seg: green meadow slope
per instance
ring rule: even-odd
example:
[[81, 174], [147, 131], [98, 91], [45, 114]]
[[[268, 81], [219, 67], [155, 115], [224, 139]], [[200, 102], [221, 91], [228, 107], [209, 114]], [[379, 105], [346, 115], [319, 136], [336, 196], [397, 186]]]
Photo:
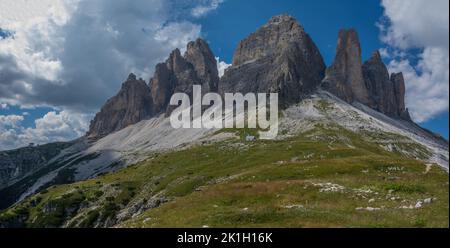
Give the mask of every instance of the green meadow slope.
[[[90, 180], [67, 185], [54, 186], [28, 198], [0, 213], [0, 226], [7, 227], [255, 227], [449, 227], [449, 174], [436, 165], [427, 164], [419, 159], [412, 159], [399, 152], [385, 150], [378, 142], [367, 142], [367, 136], [395, 137], [395, 134], [353, 132], [336, 125], [316, 124], [307, 131], [292, 135], [282, 140], [246, 142], [245, 137], [249, 130], [226, 130], [221, 132], [236, 132], [236, 137], [222, 142], [195, 146], [186, 150], [151, 155], [147, 160], [124, 169]], [[417, 144], [406, 142], [397, 145], [425, 159], [428, 155], [426, 149]]]

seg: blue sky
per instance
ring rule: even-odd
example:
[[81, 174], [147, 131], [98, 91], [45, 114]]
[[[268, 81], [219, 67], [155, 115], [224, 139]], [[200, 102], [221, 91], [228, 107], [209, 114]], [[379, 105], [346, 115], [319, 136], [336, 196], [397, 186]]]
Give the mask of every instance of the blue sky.
[[[148, 80], [152, 74], [155, 64], [164, 60], [174, 47], [184, 48], [187, 42], [201, 36], [208, 41], [216, 56], [230, 64], [237, 43], [269, 20], [273, 15], [289, 14], [295, 17], [315, 41], [328, 66], [334, 58], [337, 35], [340, 28], [355, 28], [359, 32], [363, 60], [367, 59], [375, 49], [381, 49], [385, 62], [391, 71], [403, 71], [407, 80], [407, 103], [420, 125], [442, 135], [448, 139], [448, 0], [434, 0], [432, 4], [426, 0], [384, 0], [380, 1], [340, 0], [156, 0], [115, 1], [103, 0], [92, 1], [80, 0], [75, 9], [72, 1], [58, 0], [44, 0], [37, 2], [6, 0], [0, 2], [0, 122], [0, 149], [16, 147], [30, 142], [41, 143], [58, 140], [70, 140], [83, 134], [88, 127], [89, 121], [107, 99], [116, 93], [130, 71]], [[46, 126], [52, 126], [52, 130], [41, 130]]]

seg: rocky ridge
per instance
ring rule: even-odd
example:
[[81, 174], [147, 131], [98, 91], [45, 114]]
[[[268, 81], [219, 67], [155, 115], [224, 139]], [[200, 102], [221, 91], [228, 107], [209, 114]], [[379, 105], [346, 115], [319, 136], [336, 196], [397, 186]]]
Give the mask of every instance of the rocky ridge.
[[405, 83], [402, 73], [395, 73], [390, 76], [385, 64], [383, 62], [379, 51], [375, 51], [369, 59], [362, 64], [361, 51], [361, 47], [356, 29], [344, 29], [339, 32], [335, 59], [332, 65], [326, 70], [326, 74], [322, 84], [323, 88], [334, 94], [348, 103], [359, 102], [391, 117], [404, 119], [410, 121], [409, 113], [405, 106]]
[[321, 87], [349, 103], [358, 102], [389, 116], [410, 121], [410, 117], [405, 105], [405, 83], [402, 73], [390, 75], [377, 50], [370, 59], [362, 63], [360, 41], [355, 29], [344, 29], [339, 32], [335, 59], [332, 65], [327, 69], [319, 50], [313, 41], [296, 19], [287, 15], [280, 15], [272, 18], [264, 25], [239, 43], [234, 53], [232, 66], [227, 69], [223, 76], [219, 79], [216, 59], [207, 42], [201, 39], [189, 43], [183, 56], [179, 49], [175, 49], [164, 63], [156, 65], [154, 74], [148, 85], [142, 80], [131, 74], [118, 94], [108, 101], [92, 122], [88, 137], [99, 138], [143, 120], [148, 119], [163, 113], [167, 116], [173, 108], [168, 107], [170, 98], [174, 93], [181, 92], [186, 93], [192, 97], [192, 85], [202, 84], [203, 94], [210, 92], [229, 93], [279, 93], [279, 100], [281, 108], [288, 108]]
[[92, 138], [100, 138], [146, 119], [150, 118], [165, 112], [169, 112], [168, 106], [171, 95], [177, 92], [182, 92], [192, 95], [192, 86], [200, 83], [203, 87], [203, 92], [217, 91], [219, 79], [216, 59], [215, 58], [207, 43], [203, 39], [198, 39], [194, 42], [190, 42], [187, 46], [186, 52], [183, 57], [179, 49], [175, 49], [170, 55], [166, 62], [156, 65], [154, 75], [150, 80], [148, 86], [143, 79], [137, 79], [135, 75], [131, 73], [126, 81], [117, 95], [107, 101], [91, 123], [89, 133], [86, 135]]

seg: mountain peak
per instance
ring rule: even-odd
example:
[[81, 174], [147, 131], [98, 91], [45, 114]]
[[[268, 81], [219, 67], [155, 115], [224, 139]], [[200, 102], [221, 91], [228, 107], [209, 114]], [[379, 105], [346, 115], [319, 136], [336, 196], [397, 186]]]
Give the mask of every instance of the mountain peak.
[[180, 92], [190, 94], [192, 90], [192, 85], [197, 84], [201, 84], [205, 93], [212, 91], [217, 91], [217, 87], [219, 79], [216, 59], [208, 44], [205, 40], [199, 38], [195, 41], [189, 42], [184, 56], [182, 56], [178, 48], [171, 53], [165, 64], [157, 64], [154, 75], [151, 80], [151, 92], [154, 103], [154, 113], [169, 113], [168, 105], [170, 98], [173, 93]]
[[250, 61], [252, 61], [260, 59], [275, 53], [279, 53], [291, 43], [311, 42], [310, 41], [302, 26], [293, 17], [285, 15], [280, 15], [272, 18], [264, 25], [245, 39], [240, 42], [235, 52], [233, 59], [233, 66], [238, 66]]
[[136, 81], [137, 79], [136, 75], [132, 73], [130, 73], [127, 79], [127, 81]]
[[287, 107], [292, 104], [298, 103], [302, 97], [308, 94], [317, 88], [323, 78], [325, 70], [325, 65], [319, 50], [313, 41], [300, 25], [292, 16], [282, 15], [271, 18], [268, 23], [257, 29], [256, 31], [240, 42], [234, 53], [233, 62], [233, 66], [229, 68], [221, 79], [219, 85], [219, 92], [223, 93], [228, 92], [239, 92], [245, 94], [250, 92], [255, 93], [279, 93], [280, 106]]
[[[118, 95], [109, 100], [93, 121], [89, 134], [102, 136], [160, 113], [171, 113], [168, 105], [171, 95], [180, 91], [190, 95], [194, 84], [202, 84], [203, 93], [213, 92], [268, 93], [280, 93], [280, 106], [285, 107], [298, 103], [303, 97], [311, 93], [322, 83], [325, 89], [349, 103], [357, 101], [390, 116], [410, 119], [404, 102], [405, 88], [403, 74], [394, 74], [390, 77], [378, 51], [374, 52], [369, 60], [362, 64], [360, 44], [358, 34], [354, 28], [339, 30], [335, 61], [327, 70], [322, 57], [313, 41], [294, 17], [287, 15], [280, 15], [273, 17], [265, 24], [239, 43], [233, 58], [233, 66], [228, 69], [223, 77], [219, 79], [216, 59], [207, 42], [200, 38], [187, 44], [186, 52], [182, 55], [180, 49], [174, 49], [165, 62], [156, 65], [154, 76], [150, 80], [149, 86], [131, 72]], [[146, 106], [140, 104], [146, 102]]]
[[348, 29], [341, 29], [339, 32], [335, 59], [332, 65], [327, 70], [323, 86], [328, 90], [342, 99], [350, 103], [354, 101], [358, 101], [366, 105], [370, 103], [368, 91], [364, 83], [362, 69], [361, 48], [358, 35], [355, 29], [352, 28]]
[[285, 22], [297, 22], [297, 20], [293, 17], [287, 14], [281, 14], [283, 15], [273, 16], [268, 22], [268, 24], [279, 24]]
[[209, 46], [205, 40], [201, 38], [198, 38], [194, 41], [190, 41], [187, 45], [187, 50], [191, 49], [195, 47], [208, 47], [209, 49]]
[[324, 88], [345, 101], [349, 103], [357, 101], [391, 117], [410, 120], [409, 114], [405, 107], [405, 87], [404, 80], [401, 74], [393, 74], [390, 78], [388, 70], [382, 59], [380, 52], [378, 50], [374, 51], [369, 59], [362, 64], [361, 55], [361, 47], [357, 31], [351, 28], [349, 29], [341, 29], [339, 32], [335, 59], [332, 65], [327, 69], [325, 78], [322, 84]]
[[186, 53], [185, 51], [184, 57], [187, 61], [193, 65], [196, 72], [201, 81], [203, 81], [204, 90], [208, 91], [217, 91], [218, 84], [219, 78], [216, 59], [207, 42], [200, 38], [193, 42], [188, 43]]
[[108, 100], [99, 113], [95, 117], [93, 121], [91, 122], [89, 131], [87, 136], [97, 138], [102, 137], [136, 123], [152, 116], [152, 106], [153, 102], [148, 85], [142, 80], [137, 80], [135, 75], [131, 73], [128, 78], [123, 84], [121, 89], [117, 95]]

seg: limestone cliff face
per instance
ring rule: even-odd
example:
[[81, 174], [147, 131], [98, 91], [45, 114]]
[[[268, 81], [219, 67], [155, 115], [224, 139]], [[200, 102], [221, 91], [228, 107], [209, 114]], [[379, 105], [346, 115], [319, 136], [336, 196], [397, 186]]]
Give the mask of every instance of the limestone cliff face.
[[362, 70], [361, 48], [357, 32], [353, 29], [344, 29], [339, 32], [335, 59], [333, 63], [326, 71], [326, 75], [322, 86], [342, 99], [350, 103], [354, 101], [358, 101], [369, 106], [370, 102], [369, 94], [364, 81]]
[[319, 86], [325, 71], [325, 66], [321, 54], [312, 40], [296, 20], [292, 16], [283, 15], [274, 17], [266, 24], [248, 37], [239, 43], [234, 55], [232, 67], [227, 69], [219, 84], [219, 92], [223, 93], [228, 92], [239, 92], [244, 94], [250, 92], [259, 93], [266, 92], [279, 93], [280, 102], [282, 106], [286, 106], [296, 103], [305, 95], [311, 92]]
[[172, 72], [168, 65], [163, 63], [156, 66], [154, 75], [150, 82], [151, 93], [153, 101], [153, 112], [161, 112], [165, 107], [169, 103], [171, 95], [175, 87], [176, 82]]
[[154, 100], [154, 113], [160, 113], [165, 112], [173, 93], [177, 90], [184, 89], [189, 90], [189, 86], [198, 81], [193, 65], [186, 61], [179, 49], [175, 49], [170, 55], [166, 62], [156, 66], [155, 73], [153, 77], [150, 81], [151, 93]]
[[409, 120], [410, 122], [411, 118], [408, 109], [406, 108], [405, 101], [405, 97], [406, 91], [405, 86], [405, 82], [404, 78], [403, 73], [393, 73], [391, 76], [391, 81], [393, 82], [394, 86], [394, 92], [396, 100], [398, 116], [405, 120]]
[[186, 52], [183, 57], [179, 49], [175, 49], [170, 55], [166, 62], [156, 65], [154, 75], [150, 80], [149, 86], [142, 78], [138, 80], [134, 74], [131, 74], [116, 96], [107, 101], [90, 125], [90, 129], [87, 135], [93, 138], [100, 138], [114, 132], [141, 121], [162, 113], [168, 113], [172, 110], [168, 106], [172, 95], [177, 92], [182, 92], [192, 95], [192, 85], [197, 84], [202, 85], [203, 94], [211, 91], [216, 92], [219, 80], [217, 65], [214, 55], [205, 41], [201, 39], [197, 40], [188, 44]]
[[364, 63], [363, 68], [362, 66], [366, 86], [369, 92], [370, 98], [370, 107], [377, 110], [390, 116], [396, 116], [398, 112], [396, 96], [395, 95], [393, 82], [390, 80], [388, 71], [380, 56], [379, 51], [373, 53], [372, 57]]
[[127, 80], [123, 84], [121, 89], [117, 95], [107, 101], [107, 102], [91, 123], [88, 136], [93, 137], [101, 137], [129, 126], [152, 116], [152, 109], [153, 101], [150, 93], [150, 89], [144, 80], [136, 78], [135, 74], [130, 74]]
[[171, 97], [173, 93], [182, 92], [192, 96], [192, 88], [194, 84], [202, 86], [202, 93], [217, 92], [219, 79], [217, 66], [217, 62], [207, 43], [203, 39], [198, 39], [194, 42], [190, 42], [187, 46], [187, 49], [183, 57], [179, 49], [173, 51], [166, 62], [156, 66], [154, 77], [150, 81], [151, 90], [154, 101], [154, 113], [170, 112], [171, 108], [167, 108]]
[[198, 77], [202, 81], [203, 85], [202, 89], [206, 92], [217, 92], [218, 88], [219, 76], [216, 59], [209, 46], [203, 39], [198, 39], [194, 42], [188, 43], [186, 52], [184, 56], [187, 61], [193, 65]]
[[406, 120], [410, 120], [409, 114], [405, 107], [405, 84], [402, 73], [394, 74], [390, 77], [387, 69], [381, 58], [380, 53], [377, 51], [372, 54], [371, 58], [364, 63], [363, 67], [363, 73], [366, 86], [369, 92], [370, 100], [370, 107], [380, 112], [392, 117], [405, 119]]
[[361, 55], [361, 48], [357, 32], [352, 29], [343, 29], [339, 33], [335, 59], [332, 65], [326, 71], [326, 75], [322, 83], [322, 87], [350, 104], [357, 101], [391, 117], [404, 119], [410, 121], [410, 117], [408, 111], [405, 107], [405, 82], [402, 74], [392, 74], [391, 77], [378, 51], [374, 52], [370, 58], [362, 64]]

